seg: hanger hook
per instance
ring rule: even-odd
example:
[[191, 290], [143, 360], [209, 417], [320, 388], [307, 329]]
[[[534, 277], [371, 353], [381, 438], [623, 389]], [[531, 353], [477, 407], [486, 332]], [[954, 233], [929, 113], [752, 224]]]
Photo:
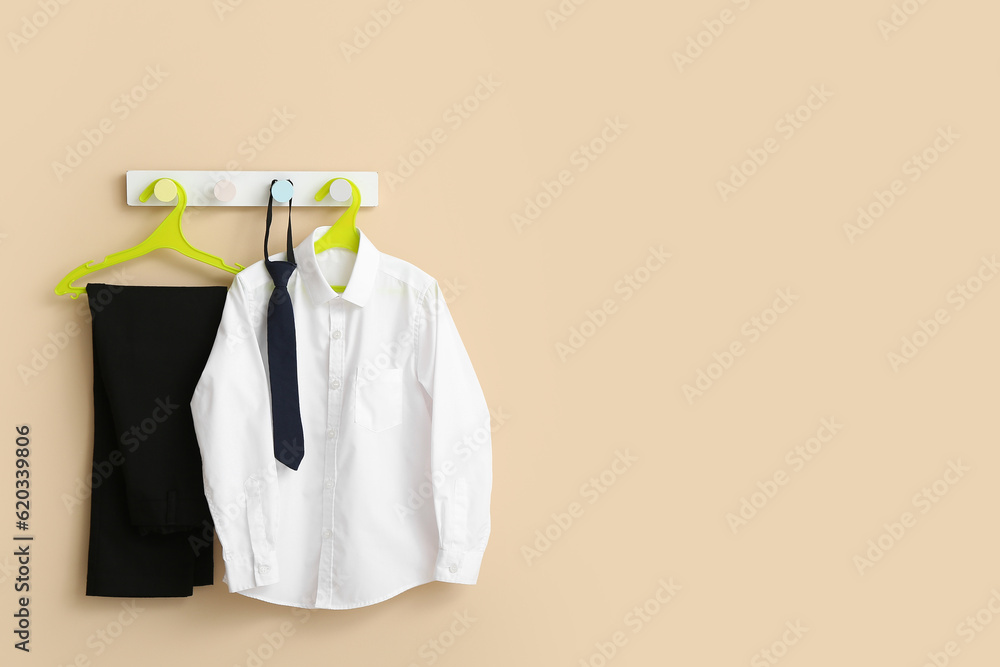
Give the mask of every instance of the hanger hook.
[[87, 262], [79, 266], [64, 277], [55, 288], [55, 294], [60, 295], [69, 293], [75, 299], [86, 292], [86, 288], [73, 287], [73, 282], [95, 271], [144, 255], [152, 250], [163, 248], [173, 249], [188, 257], [235, 274], [244, 268], [240, 265], [228, 266], [222, 259], [193, 247], [185, 238], [181, 224], [181, 219], [187, 203], [186, 192], [179, 182], [170, 178], [159, 178], [149, 184], [139, 197], [140, 201], [145, 203], [153, 193], [158, 183], [168, 180], [176, 189], [177, 204], [173, 209], [145, 240], [133, 247], [108, 255], [100, 262]]
[[152, 181], [139, 196], [139, 201], [145, 203], [153, 193], [156, 186], [161, 180], [171, 181], [176, 186], [178, 203], [174, 208], [174, 211], [186, 209], [187, 201], [186, 192], [181, 184], [173, 178], [162, 178]]
[[360, 205], [361, 196], [358, 188], [354, 182], [349, 179], [342, 177], [338, 177], [329, 180], [319, 190], [314, 197], [315, 201], [321, 201], [329, 195], [331, 184], [337, 180], [343, 180], [350, 185], [352, 193], [352, 199], [348, 211], [352, 210], [356, 212]]

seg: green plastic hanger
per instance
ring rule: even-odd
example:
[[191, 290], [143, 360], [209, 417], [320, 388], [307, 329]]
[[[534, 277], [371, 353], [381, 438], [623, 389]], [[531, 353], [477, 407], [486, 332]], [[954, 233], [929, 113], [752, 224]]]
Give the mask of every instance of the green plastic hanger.
[[[314, 249], [316, 254], [335, 247], [345, 248], [353, 252], [357, 253], [360, 243], [360, 233], [356, 226], [356, 215], [360, 206], [361, 194], [355, 183], [349, 179], [343, 178], [350, 186], [352, 191], [351, 203], [349, 207], [326, 233], [315, 242]], [[332, 179], [321, 187], [314, 197], [316, 201], [321, 201], [329, 195], [330, 186], [333, 181], [338, 179]], [[345, 290], [347, 286], [331, 285], [332, 289], [339, 293]]]
[[184, 236], [181, 224], [182, 216], [187, 204], [186, 192], [178, 182], [173, 179], [156, 179], [141, 194], [139, 198], [141, 202], [147, 201], [153, 192], [155, 185], [163, 180], [171, 181], [176, 187], [178, 203], [147, 239], [138, 245], [107, 256], [99, 263], [88, 262], [78, 267], [65, 276], [55, 288], [56, 295], [71, 294], [74, 299], [85, 292], [85, 288], [74, 287], [72, 283], [88, 274], [144, 255], [153, 250], [164, 248], [173, 249], [188, 257], [235, 274], [245, 268], [240, 265], [229, 266], [220, 258], [200, 250], [191, 245]]

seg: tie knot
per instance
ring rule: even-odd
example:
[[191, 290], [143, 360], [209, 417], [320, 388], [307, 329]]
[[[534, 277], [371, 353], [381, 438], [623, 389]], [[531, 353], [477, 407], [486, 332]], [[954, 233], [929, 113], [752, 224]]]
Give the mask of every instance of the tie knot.
[[286, 287], [290, 278], [297, 265], [284, 261], [266, 261], [266, 267], [276, 287]]

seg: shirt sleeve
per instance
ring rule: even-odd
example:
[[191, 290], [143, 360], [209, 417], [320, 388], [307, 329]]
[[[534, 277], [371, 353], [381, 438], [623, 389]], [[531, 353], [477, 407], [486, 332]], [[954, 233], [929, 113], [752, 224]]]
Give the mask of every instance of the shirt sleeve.
[[274, 456], [269, 390], [263, 358], [252, 321], [246, 288], [238, 274], [228, 292], [220, 324], [210, 356], [194, 392], [191, 405], [196, 434], [202, 457], [205, 494], [223, 550], [227, 582], [230, 592], [276, 583], [279, 579], [275, 540], [279, 506], [276, 466]]
[[435, 280], [424, 292], [419, 311], [415, 349], [418, 380], [428, 395], [431, 406], [431, 461], [433, 485], [433, 499], [439, 538], [435, 580], [454, 583], [475, 584], [491, 530], [490, 505], [492, 482], [492, 456], [490, 416], [486, 400], [466, 349], [460, 337], [439, 286]]

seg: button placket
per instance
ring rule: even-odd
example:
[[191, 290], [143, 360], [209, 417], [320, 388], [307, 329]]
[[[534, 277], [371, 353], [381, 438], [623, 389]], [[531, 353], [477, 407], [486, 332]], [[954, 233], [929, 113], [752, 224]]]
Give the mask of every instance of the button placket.
[[336, 574], [334, 564], [334, 521], [338, 450], [343, 400], [343, 374], [346, 355], [343, 331], [344, 315], [341, 299], [332, 299], [329, 308], [329, 349], [327, 423], [327, 437], [324, 460], [323, 501], [323, 523], [321, 529], [321, 551], [320, 570], [318, 578], [317, 605], [327, 606], [332, 603], [333, 591], [336, 586]]

